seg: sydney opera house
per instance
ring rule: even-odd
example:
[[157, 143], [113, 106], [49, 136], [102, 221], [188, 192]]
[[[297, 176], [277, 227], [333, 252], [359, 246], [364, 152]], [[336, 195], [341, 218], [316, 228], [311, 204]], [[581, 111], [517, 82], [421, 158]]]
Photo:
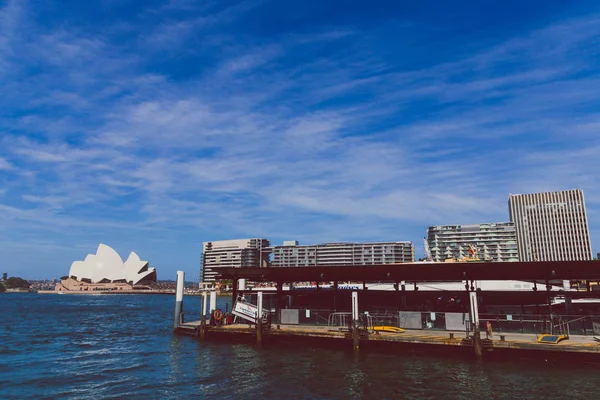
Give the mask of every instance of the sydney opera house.
[[95, 254], [88, 254], [84, 261], [76, 261], [72, 263], [68, 277], [63, 277], [54, 290], [61, 292], [66, 291], [117, 291], [147, 289], [149, 284], [156, 282], [157, 277], [155, 268], [148, 268], [148, 261], [142, 261], [135, 252], [131, 252], [125, 263], [116, 251], [107, 245], [100, 244]]

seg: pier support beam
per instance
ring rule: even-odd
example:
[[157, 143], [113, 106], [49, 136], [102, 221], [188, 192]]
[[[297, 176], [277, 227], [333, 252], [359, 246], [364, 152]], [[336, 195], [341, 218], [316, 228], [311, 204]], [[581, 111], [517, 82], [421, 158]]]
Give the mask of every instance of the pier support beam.
[[474, 352], [477, 359], [480, 360], [483, 358], [482, 342], [481, 341], [480, 331], [477, 327], [474, 333], [473, 340], [473, 342]]
[[206, 337], [206, 333], [208, 329], [207, 324], [206, 326], [206, 322], [203, 318], [203, 321], [202, 319], [200, 325], [197, 329], [197, 336], [198, 340], [203, 341], [205, 341]]
[[263, 307], [263, 292], [258, 292], [257, 295], [257, 308], [256, 331], [256, 339], [257, 345], [262, 345], [263, 336], [262, 317], [263, 311], [262, 313]]
[[358, 292], [352, 292], [352, 330], [353, 348], [355, 352], [359, 351], [360, 346], [360, 342], [358, 318]]
[[276, 321], [278, 325], [281, 324], [281, 311], [283, 299], [282, 300], [283, 288], [283, 282], [277, 282], [276, 287]]
[[337, 281], [338, 280], [334, 281], [333, 289], [334, 289], [332, 301], [333, 301], [332, 308], [336, 313], [337, 309], [337, 298], [339, 282]]
[[477, 359], [481, 359], [483, 355], [482, 348], [479, 323], [478, 304], [476, 291], [470, 291], [469, 294], [470, 301], [471, 321], [473, 328], [473, 346], [475, 355]]
[[202, 307], [201, 314], [200, 325], [197, 332], [197, 336], [199, 340], [204, 341], [206, 336], [206, 324], [207, 308], [208, 294], [205, 290], [202, 294]]
[[202, 314], [201, 319], [205, 321], [206, 321], [207, 312], [207, 308], [208, 294], [205, 290], [202, 295]]
[[184, 280], [185, 275], [183, 271], [177, 271], [176, 292], [175, 310], [174, 313], [173, 329], [176, 330], [179, 326], [181, 322], [181, 317], [183, 309], [183, 302]]
[[210, 292], [210, 314], [212, 317], [212, 313], [216, 310], [217, 296], [217, 292], [214, 290]]
[[238, 286], [238, 279], [233, 279], [232, 288], [232, 310], [237, 300]]

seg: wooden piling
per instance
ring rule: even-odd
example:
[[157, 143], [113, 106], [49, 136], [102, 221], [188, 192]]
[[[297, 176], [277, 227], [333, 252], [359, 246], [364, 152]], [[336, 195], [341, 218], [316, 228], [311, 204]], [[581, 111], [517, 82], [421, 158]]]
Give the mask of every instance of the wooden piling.
[[353, 320], [352, 326], [352, 330], [353, 348], [356, 353], [360, 350], [360, 338], [359, 334], [358, 325], [355, 320], [354, 322]]
[[473, 346], [475, 357], [480, 361], [483, 357], [482, 342], [481, 340], [480, 331], [478, 327], [476, 327], [474, 332], [473, 339]]
[[201, 341], [205, 341], [206, 339], [206, 333], [207, 329], [206, 322], [205, 318], [203, 318], [198, 328], [199, 331], [197, 332], [198, 336], [198, 339]]
[[263, 335], [262, 318], [259, 316], [257, 320], [256, 329], [256, 344], [260, 346], [263, 342]]

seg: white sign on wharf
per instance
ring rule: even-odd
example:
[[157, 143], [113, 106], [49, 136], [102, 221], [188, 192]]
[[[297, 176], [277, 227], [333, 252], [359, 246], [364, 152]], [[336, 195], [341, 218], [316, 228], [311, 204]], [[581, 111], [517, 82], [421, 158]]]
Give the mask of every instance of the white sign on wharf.
[[[246, 302], [237, 300], [232, 310], [233, 314], [250, 322], [256, 324], [256, 316], [258, 312], [258, 308], [256, 305]], [[265, 320], [267, 315], [267, 311], [263, 310], [263, 320]]]
[[600, 335], [600, 322], [596, 321], [592, 321], [592, 323], [593, 331], [594, 335]]

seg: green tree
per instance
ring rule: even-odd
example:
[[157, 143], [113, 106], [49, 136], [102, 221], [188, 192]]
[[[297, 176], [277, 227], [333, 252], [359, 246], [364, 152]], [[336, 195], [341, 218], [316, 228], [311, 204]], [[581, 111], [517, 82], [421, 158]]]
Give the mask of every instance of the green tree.
[[25, 288], [29, 288], [30, 286], [29, 282], [28, 281], [18, 277], [11, 277], [6, 280], [4, 284], [6, 288], [10, 289]]
[[0, 285], [0, 293], [2, 293], [6, 291], [6, 290], [3, 284], [1, 282]]

